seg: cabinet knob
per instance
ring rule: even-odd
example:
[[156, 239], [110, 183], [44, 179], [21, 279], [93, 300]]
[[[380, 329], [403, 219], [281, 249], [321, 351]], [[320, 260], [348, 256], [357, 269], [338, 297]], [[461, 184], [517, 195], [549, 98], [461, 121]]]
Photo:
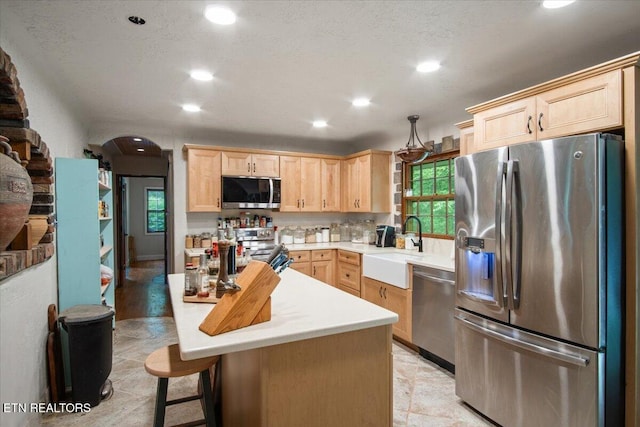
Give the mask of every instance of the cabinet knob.
[[348, 278], [351, 276], [349, 275], [351, 274], [347, 273], [344, 275]]
[[532, 134], [532, 131], [530, 125], [532, 118], [533, 117], [529, 115], [528, 117], [527, 126], [527, 130], [529, 134]]
[[379, 295], [382, 299], [382, 286], [380, 286], [379, 289]]
[[304, 199], [302, 199], [302, 208], [304, 208], [305, 202], [304, 204]]
[[297, 202], [297, 207], [300, 208], [300, 199], [298, 199]]
[[250, 165], [249, 161], [247, 164], [247, 172], [251, 172]]
[[316, 268], [317, 267], [313, 266], [313, 276], [317, 275], [316, 274]]
[[387, 291], [386, 286], [383, 290], [384, 299], [385, 299], [387, 298], [386, 293], [386, 289]]
[[539, 115], [538, 122], [538, 126], [540, 131], [541, 131], [545, 130], [543, 129], [541, 121], [543, 116], [543, 113], [540, 113]]
[[326, 201], [327, 200], [323, 199], [323, 208], [326, 208]]
[[256, 170], [256, 165], [257, 164], [253, 163], [253, 171], [255, 174]]
[[220, 207], [220, 200], [221, 199], [217, 198], [217, 207]]

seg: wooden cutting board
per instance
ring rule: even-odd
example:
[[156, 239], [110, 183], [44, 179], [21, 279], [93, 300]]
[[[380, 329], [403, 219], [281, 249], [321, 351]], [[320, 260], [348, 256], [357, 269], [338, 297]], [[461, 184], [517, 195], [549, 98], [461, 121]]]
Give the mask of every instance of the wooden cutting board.
[[220, 299], [215, 297], [215, 290], [214, 292], [210, 292], [208, 297], [189, 296], [183, 295], [183, 300], [184, 302], [193, 303], [210, 303], [214, 304], [219, 303]]

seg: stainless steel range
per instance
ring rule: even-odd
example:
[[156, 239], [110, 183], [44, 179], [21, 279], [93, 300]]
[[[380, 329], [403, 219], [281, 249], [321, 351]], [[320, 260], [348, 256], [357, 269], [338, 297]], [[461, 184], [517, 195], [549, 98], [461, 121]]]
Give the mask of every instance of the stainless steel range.
[[238, 242], [242, 242], [242, 246], [247, 249], [253, 259], [262, 261], [266, 261], [269, 255], [275, 246], [275, 235], [273, 227], [267, 228], [240, 228], [236, 229], [236, 238]]

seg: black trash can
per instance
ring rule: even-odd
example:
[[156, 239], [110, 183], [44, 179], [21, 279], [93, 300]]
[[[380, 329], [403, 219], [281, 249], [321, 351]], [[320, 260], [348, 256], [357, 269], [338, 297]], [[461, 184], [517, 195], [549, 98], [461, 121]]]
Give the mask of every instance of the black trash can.
[[63, 311], [59, 317], [62, 326], [68, 334], [68, 346], [70, 361], [70, 371], [72, 391], [72, 398], [75, 403], [89, 403], [92, 407], [98, 405], [103, 398], [111, 395], [111, 383], [107, 380], [112, 368], [112, 320], [114, 313], [112, 308], [102, 305], [77, 305]]

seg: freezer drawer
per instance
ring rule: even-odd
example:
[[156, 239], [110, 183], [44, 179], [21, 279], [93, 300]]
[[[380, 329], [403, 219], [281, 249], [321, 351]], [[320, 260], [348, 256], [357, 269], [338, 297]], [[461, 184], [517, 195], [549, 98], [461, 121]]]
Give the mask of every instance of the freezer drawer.
[[470, 405], [496, 422], [505, 426], [604, 426], [603, 383], [600, 379], [604, 362], [603, 354], [548, 339], [487, 320], [460, 310], [456, 310], [455, 322], [456, 328], [456, 394]]

